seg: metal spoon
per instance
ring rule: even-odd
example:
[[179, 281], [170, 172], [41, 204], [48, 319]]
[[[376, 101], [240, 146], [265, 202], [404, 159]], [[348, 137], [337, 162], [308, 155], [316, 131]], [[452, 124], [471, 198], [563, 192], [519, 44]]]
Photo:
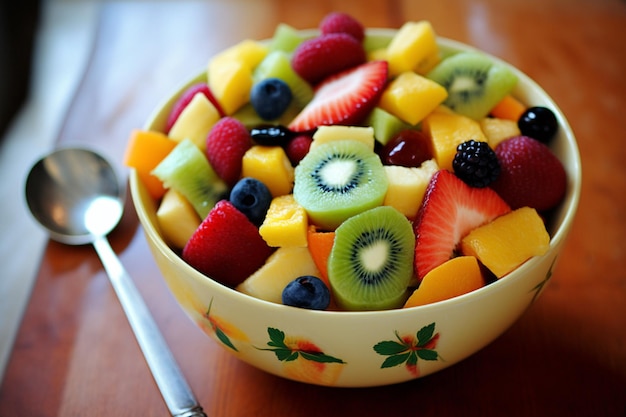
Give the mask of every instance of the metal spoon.
[[123, 212], [124, 189], [111, 165], [101, 156], [90, 150], [77, 148], [67, 148], [57, 150], [37, 162], [30, 171], [26, 182], [25, 193], [28, 206], [35, 219], [48, 231], [52, 239], [69, 245], [93, 244], [101, 260], [138, 341], [148, 365], [172, 416], [179, 417], [206, 416], [194, 396], [140, 294], [106, 239], [106, 235], [118, 224]]

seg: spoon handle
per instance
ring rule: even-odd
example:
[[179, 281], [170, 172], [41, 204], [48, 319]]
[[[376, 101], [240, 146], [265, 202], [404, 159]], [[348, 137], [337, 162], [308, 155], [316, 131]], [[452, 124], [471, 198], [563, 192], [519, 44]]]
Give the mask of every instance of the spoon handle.
[[97, 237], [93, 244], [108, 275], [133, 331], [159, 389], [172, 416], [177, 417], [207, 417], [195, 398], [146, 305], [137, 289], [105, 237]]

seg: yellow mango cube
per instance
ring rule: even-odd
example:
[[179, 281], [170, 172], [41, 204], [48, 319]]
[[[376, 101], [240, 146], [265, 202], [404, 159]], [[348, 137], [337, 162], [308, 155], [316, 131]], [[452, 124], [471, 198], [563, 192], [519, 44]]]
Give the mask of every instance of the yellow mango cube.
[[426, 117], [422, 123], [422, 129], [431, 139], [434, 156], [440, 168], [452, 171], [452, 162], [456, 153], [457, 146], [462, 143], [472, 139], [478, 141], [487, 141], [479, 122], [459, 114], [436, 111]]
[[266, 45], [257, 41], [247, 39], [249, 40], [244, 40], [226, 49], [213, 57], [209, 63], [209, 71], [215, 66], [223, 65], [226, 62], [231, 62], [236, 61], [240, 62], [251, 69], [255, 68], [265, 57], [269, 51], [269, 47]]
[[487, 117], [480, 120], [480, 126], [484, 133], [491, 148], [494, 149], [502, 141], [515, 136], [521, 135], [521, 132], [516, 121], [492, 117]]
[[387, 177], [389, 186], [382, 205], [392, 206], [410, 219], [415, 218], [422, 202], [425, 191], [432, 175], [439, 169], [434, 159], [423, 162], [419, 168], [411, 167], [385, 165], [384, 168]]
[[489, 223], [475, 229], [463, 238], [461, 242], [461, 252], [465, 255], [475, 256], [490, 270], [499, 278], [506, 275], [534, 256], [541, 256], [549, 250], [550, 237], [541, 218], [535, 209], [527, 207], [522, 207], [501, 216]]
[[389, 65], [389, 70], [390, 76], [395, 76], [408, 71], [413, 71], [419, 74], [425, 74], [437, 64], [441, 59], [438, 46], [436, 40], [436, 35], [432, 26], [429, 21], [420, 21], [416, 22], [407, 22], [401, 27], [388, 45], [386, 54]]
[[439, 84], [413, 72], [404, 72], [390, 82], [381, 97], [379, 106], [384, 110], [412, 125], [416, 124], [441, 104], [448, 96], [447, 90]]
[[177, 191], [173, 189], [169, 189], [163, 197], [156, 214], [157, 221], [161, 232], [166, 242], [175, 248], [182, 249], [195, 231], [199, 227], [201, 220], [193, 207], [185, 197]]
[[370, 126], [365, 127], [355, 126], [332, 125], [330, 126], [319, 126], [313, 136], [313, 141], [311, 144], [311, 149], [322, 144], [339, 140], [353, 140], [361, 142], [367, 145], [370, 149], [374, 150], [374, 145], [375, 141], [374, 136], [374, 129]]
[[308, 219], [305, 209], [296, 202], [291, 193], [274, 198], [271, 203], [263, 223], [259, 229], [259, 233], [268, 245], [274, 247], [283, 247], [292, 246], [307, 247]]
[[180, 114], [168, 133], [169, 138], [178, 142], [189, 138], [196, 146], [202, 150], [206, 150], [206, 138], [209, 132], [214, 125], [220, 118], [220, 114], [216, 108], [203, 93], [197, 93]]
[[273, 197], [290, 194], [293, 188], [294, 178], [294, 169], [283, 148], [279, 146], [266, 146], [254, 145], [244, 155], [242, 159], [242, 177], [252, 177], [262, 182], [268, 187]]

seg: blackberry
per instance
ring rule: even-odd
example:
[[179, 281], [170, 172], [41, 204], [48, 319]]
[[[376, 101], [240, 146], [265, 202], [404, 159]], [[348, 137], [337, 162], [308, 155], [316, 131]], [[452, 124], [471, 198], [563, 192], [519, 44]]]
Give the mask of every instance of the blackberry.
[[496, 155], [487, 142], [469, 140], [459, 145], [453, 161], [453, 169], [456, 175], [467, 184], [473, 187], [482, 188], [487, 186], [499, 176], [500, 172], [500, 166]]

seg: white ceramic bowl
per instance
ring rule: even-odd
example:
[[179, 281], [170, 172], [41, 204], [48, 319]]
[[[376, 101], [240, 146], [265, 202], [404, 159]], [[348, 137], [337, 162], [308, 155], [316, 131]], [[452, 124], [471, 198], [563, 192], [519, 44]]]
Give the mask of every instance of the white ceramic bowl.
[[[131, 170], [130, 183], [133, 201], [152, 253], [171, 291], [189, 317], [208, 335], [238, 358], [269, 373], [312, 384], [348, 387], [377, 386], [402, 382], [433, 373], [463, 360], [496, 339], [535, 301], [549, 280], [578, 206], [581, 182], [581, 167], [578, 149], [572, 130], [556, 104], [539, 86], [518, 70], [514, 69], [520, 81], [513, 95], [530, 105], [539, 105], [551, 108], [557, 116], [561, 130], [551, 146], [564, 165], [568, 176], [567, 191], [563, 202], [555, 213], [550, 230], [552, 237], [549, 251], [543, 256], [531, 259], [507, 277], [471, 293], [438, 303], [408, 309], [368, 312], [334, 312], [305, 310], [272, 303], [253, 298], [226, 287], [201, 274], [182, 260], [161, 238], [155, 216], [157, 204], [149, 195], [135, 172]], [[146, 125], [146, 129], [162, 130], [170, 108], [177, 96], [197, 78], [186, 83], [157, 109]], [[466, 45], [444, 39], [438, 39], [442, 51], [449, 52], [472, 49]], [[390, 38], [395, 31], [382, 29], [368, 30], [369, 35]]]

